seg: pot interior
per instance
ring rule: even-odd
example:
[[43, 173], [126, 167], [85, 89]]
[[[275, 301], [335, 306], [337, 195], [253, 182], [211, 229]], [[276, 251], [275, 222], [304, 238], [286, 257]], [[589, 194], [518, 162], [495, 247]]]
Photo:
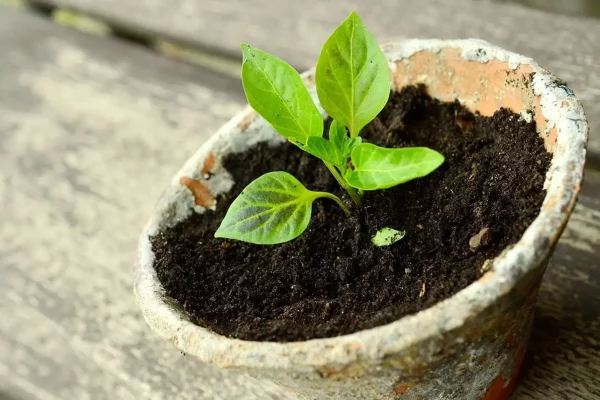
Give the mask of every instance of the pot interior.
[[[499, 108], [507, 108], [529, 120], [531, 117], [535, 120], [538, 132], [544, 140], [546, 151], [553, 153], [557, 142], [557, 130], [555, 126], [549, 127], [547, 119], [543, 115], [539, 96], [534, 95], [533, 84], [533, 69], [530, 65], [520, 64], [513, 69], [509, 63], [491, 57], [487, 62], [466, 58], [462, 49], [447, 47], [436, 52], [420, 51], [407, 58], [394, 62], [396, 68], [392, 68], [392, 79], [394, 87], [399, 88], [407, 85], [422, 84], [426, 85], [430, 95], [444, 101], [453, 101], [457, 99], [473, 112], [477, 112], [485, 116], [491, 116]], [[479, 58], [486, 56], [486, 49], [477, 49], [475, 56]], [[565, 90], [570, 90], [564, 85]]]

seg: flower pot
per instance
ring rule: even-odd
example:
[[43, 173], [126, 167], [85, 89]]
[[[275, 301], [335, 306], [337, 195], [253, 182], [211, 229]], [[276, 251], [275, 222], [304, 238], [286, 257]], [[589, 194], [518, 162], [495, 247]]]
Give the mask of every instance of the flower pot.
[[[386, 325], [338, 337], [286, 343], [245, 341], [224, 337], [192, 323], [177, 303], [166, 296], [155, 271], [150, 237], [194, 213], [202, 213], [214, 206], [215, 196], [232, 188], [231, 178], [219, 163], [224, 155], [248, 149], [263, 141], [280, 142], [281, 138], [249, 107], [222, 127], [183, 167], [160, 199], [141, 237], [135, 275], [135, 293], [146, 320], [153, 330], [187, 354], [223, 368], [234, 368], [258, 377], [271, 379], [308, 399], [506, 399], [512, 390], [525, 352], [533, 317], [533, 308], [547, 262], [574, 206], [582, 179], [588, 127], [580, 104], [566, 84], [542, 69], [532, 60], [477, 40], [411, 40], [382, 46], [388, 58], [394, 88], [423, 82], [432, 96], [444, 101], [458, 100], [472, 111], [490, 115], [503, 106], [527, 118], [534, 118], [547, 151], [552, 154], [552, 162], [545, 184], [547, 193], [540, 213], [518, 242], [494, 259], [488, 272], [481, 278], [453, 296], [429, 308]], [[313, 71], [303, 74], [310, 91], [316, 100]]]

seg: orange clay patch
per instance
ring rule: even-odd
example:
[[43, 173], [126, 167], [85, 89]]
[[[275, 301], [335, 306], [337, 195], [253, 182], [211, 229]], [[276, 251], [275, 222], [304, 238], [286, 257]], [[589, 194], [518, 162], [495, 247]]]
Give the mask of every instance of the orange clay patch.
[[510, 344], [508, 345], [513, 344], [515, 343], [516, 333], [514, 328], [512, 329], [511, 329], [505, 337], [505, 343]]
[[248, 113], [238, 125], [238, 128], [243, 132], [245, 132], [248, 128], [251, 122], [255, 116], [255, 114], [252, 110], [251, 112], [248, 112]]
[[354, 342], [350, 343], [349, 346], [348, 346], [350, 350], [360, 350], [362, 347], [362, 343], [360, 342]]
[[409, 388], [409, 385], [404, 383], [397, 385], [394, 389], [394, 393], [397, 395], [401, 395], [407, 392]]
[[194, 196], [196, 204], [200, 206], [205, 208], [209, 208], [213, 207], [216, 203], [215, 197], [211, 194], [207, 186], [202, 182], [184, 176], [180, 178], [180, 183], [191, 191]]
[[494, 276], [494, 272], [492, 271], [488, 271], [480, 278], [478, 280], [479, 283], [483, 283], [490, 279]]
[[518, 381], [518, 375], [524, 359], [525, 351], [525, 347], [524, 347], [518, 351], [514, 372], [511, 378], [507, 380], [501, 377], [497, 377], [487, 391], [482, 400], [508, 400], [511, 394], [514, 390]]
[[485, 395], [482, 400], [507, 400], [509, 395], [510, 395], [511, 391], [507, 391], [508, 387], [509, 386], [505, 387], [506, 382], [504, 378], [499, 377], [494, 380], [492, 384], [488, 389]]
[[555, 195], [546, 200], [546, 202], [544, 206], [544, 210], [550, 210], [555, 206], [558, 201], [558, 200]]
[[397, 61], [394, 79], [395, 84], [398, 89], [407, 85], [422, 83], [426, 85], [431, 95], [443, 101], [453, 101], [456, 97], [468, 108], [473, 112], [477, 111], [486, 116], [490, 116], [501, 108], [507, 108], [516, 113], [527, 111], [534, 111], [538, 132], [545, 141], [545, 146], [548, 151], [553, 152], [556, 141], [556, 128], [551, 129], [548, 135], [544, 135], [548, 123], [542, 114], [539, 96], [535, 96], [531, 88], [531, 75], [533, 71], [531, 66], [522, 64], [515, 69], [510, 68], [507, 62], [494, 59], [484, 63], [463, 58], [461, 49], [446, 48], [437, 53], [422, 51], [413, 54], [409, 59]]
[[214, 153], [210, 152], [206, 157], [204, 161], [203, 167], [201, 171], [201, 176], [206, 177], [213, 170], [215, 163], [216, 159]]

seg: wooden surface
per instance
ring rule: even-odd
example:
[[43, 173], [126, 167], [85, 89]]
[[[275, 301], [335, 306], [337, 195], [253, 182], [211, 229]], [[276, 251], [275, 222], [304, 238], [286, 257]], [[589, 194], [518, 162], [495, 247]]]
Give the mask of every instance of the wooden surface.
[[[245, 42], [274, 53], [301, 69], [309, 67], [315, 63], [322, 45], [334, 27], [353, 10], [357, 10], [380, 41], [412, 37], [464, 38], [473, 37], [482, 39], [533, 58], [541, 65], [567, 82], [583, 102], [592, 127], [600, 125], [600, 23], [594, 19], [555, 15], [514, 4], [497, 4], [488, 0], [379, 0], [376, 7], [363, 0], [251, 0], [201, 0], [181, 0], [176, 2], [160, 0], [34, 0], [69, 7], [99, 16], [114, 23], [157, 35], [170, 37], [228, 54], [237, 59], [241, 57], [239, 43]], [[594, 150], [596, 158], [600, 163], [600, 135], [593, 135], [590, 141], [590, 149]]]
[[600, 172], [588, 169], [582, 195], [576, 208], [551, 260], [540, 291], [530, 346], [519, 385], [514, 400], [559, 400], [591, 400], [600, 399]]
[[237, 82], [119, 43], [85, 36], [36, 17], [0, 7], [0, 159], [0, 314], [0, 396], [21, 400], [150, 399], [284, 399], [269, 385], [221, 371], [181, 354], [148, 329], [132, 295], [132, 266], [139, 234], [161, 190], [189, 155], [220, 125], [241, 109], [242, 96], [234, 95]]
[[[237, 79], [171, 60], [110, 38], [96, 38], [66, 29], [21, 10], [0, 9], [0, 221], [0, 399], [22, 400], [39, 399], [293, 399], [271, 384], [217, 370], [181, 354], [149, 330], [135, 304], [131, 290], [132, 268], [138, 235], [159, 193], [184, 160], [217, 128], [241, 108], [244, 100]], [[587, 169], [582, 197], [552, 260], [541, 291], [531, 349], [515, 399], [600, 399], [600, 170]], [[567, 40], [585, 27], [585, 39], [569, 57], [590, 66], [594, 62], [593, 44], [600, 42], [600, 22], [584, 21], [572, 29], [561, 16], [554, 39], [541, 33], [536, 49], [580, 81], [588, 102], [598, 96], [595, 71], [580, 75], [582, 65], [562, 64], [556, 51], [576, 45]], [[251, 17], [217, 21], [218, 16], [240, 4], [203, 0], [203, 14], [188, 4], [189, 19], [217, 27], [221, 36], [203, 37], [231, 52], [234, 41], [244, 38], [250, 42], [275, 40], [274, 48], [288, 51], [303, 41], [285, 44], [280, 35], [261, 36], [266, 28], [258, 12]], [[311, 11], [293, 10], [304, 18], [288, 28], [298, 37], [312, 33], [306, 44], [307, 54], [314, 54], [320, 41], [345, 12], [325, 13], [331, 2], [323, 1]], [[435, 26], [429, 3], [442, 7], [442, 1], [422, 2], [422, 15], [398, 19], [408, 24], [405, 37], [436, 31], [438, 36], [450, 36], [449, 27]], [[473, 29], [493, 35], [523, 46], [527, 37], [502, 27], [511, 19], [497, 14], [495, 26], [470, 16]], [[144, 24], [143, 16], [169, 2], [145, 0], [136, 13], [126, 11], [130, 0], [120, 0], [122, 18], [138, 18]], [[585, 104], [591, 121], [600, 121], [600, 110], [596, 104]], [[169, 22], [184, 9], [185, 0], [163, 17]], [[467, 34], [469, 28], [462, 13], [450, 14]], [[412, 2], [406, 2], [406, 14], [415, 9]], [[307, 23], [310, 13], [315, 15], [314, 26]], [[516, 15], [516, 9], [509, 7], [506, 15]], [[281, 21], [273, 29], [287, 29]]]

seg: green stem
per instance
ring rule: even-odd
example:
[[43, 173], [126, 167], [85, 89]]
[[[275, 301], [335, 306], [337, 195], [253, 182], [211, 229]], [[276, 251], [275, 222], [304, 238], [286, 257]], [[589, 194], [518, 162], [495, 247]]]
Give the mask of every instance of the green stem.
[[318, 197], [323, 197], [331, 199], [335, 201], [345, 212], [348, 216], [351, 213], [348, 207], [343, 203], [341, 199], [340, 199], [336, 196], [330, 193], [326, 192], [315, 192], [315, 195], [318, 195]]
[[349, 127], [350, 138], [354, 138], [358, 137], [358, 132], [355, 132], [355, 129], [353, 127]]
[[338, 171], [332, 164], [325, 162], [325, 164], [335, 178], [342, 187], [346, 190], [357, 206], [362, 206], [362, 198], [354, 188], [348, 185], [344, 178], [340, 174]]

